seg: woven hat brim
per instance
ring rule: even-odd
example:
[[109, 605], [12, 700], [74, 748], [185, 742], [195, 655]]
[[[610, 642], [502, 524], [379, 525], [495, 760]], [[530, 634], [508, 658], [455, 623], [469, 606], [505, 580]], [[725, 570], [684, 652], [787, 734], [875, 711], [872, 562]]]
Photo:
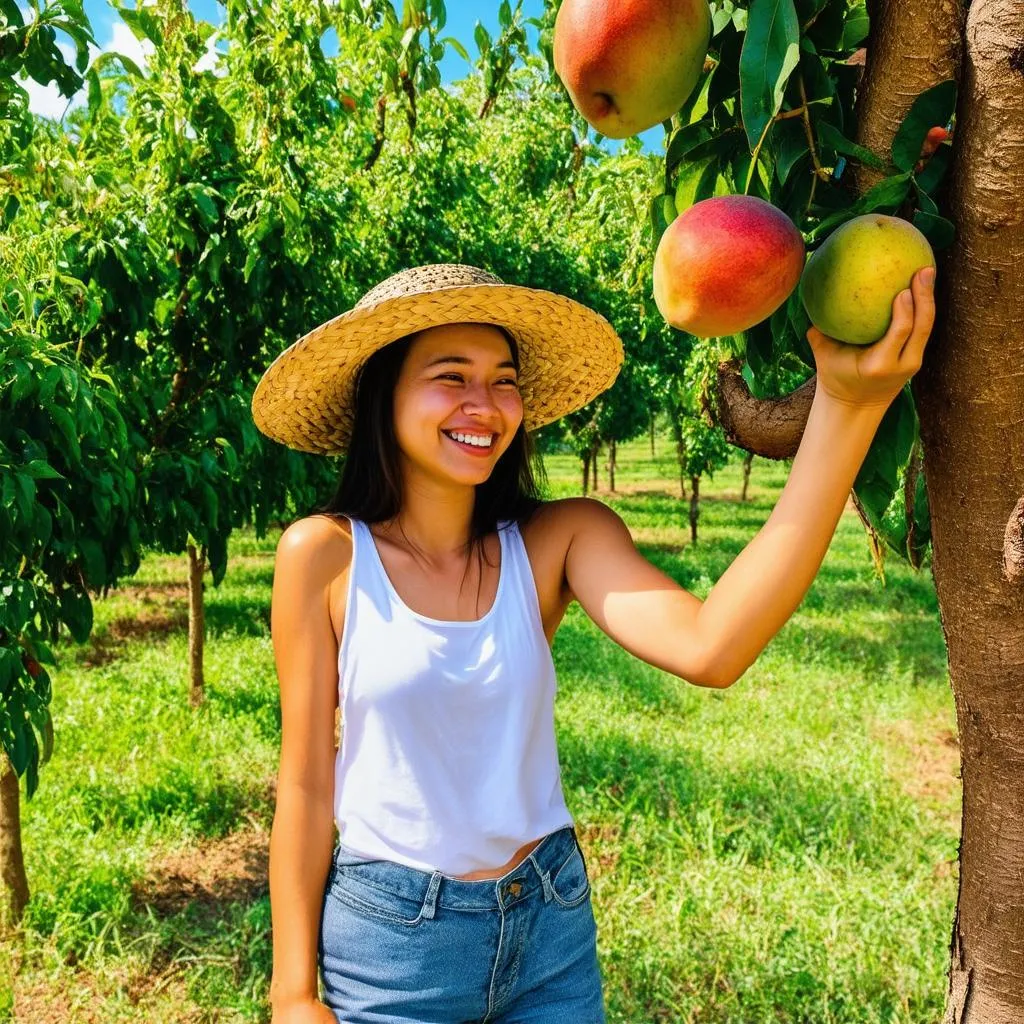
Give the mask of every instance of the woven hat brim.
[[352, 309], [315, 328], [281, 353], [267, 369], [254, 391], [251, 407], [255, 426], [268, 437], [294, 449], [316, 454], [341, 454], [348, 446], [354, 422], [354, 395], [356, 376], [363, 362], [377, 349], [408, 334], [445, 323], [473, 322], [492, 323], [507, 328], [519, 344], [521, 393], [523, 399], [525, 428], [532, 431], [588, 404], [615, 381], [624, 359], [623, 343], [607, 319], [586, 306], [558, 293], [515, 285], [477, 284], [442, 288], [386, 299], [369, 307]]

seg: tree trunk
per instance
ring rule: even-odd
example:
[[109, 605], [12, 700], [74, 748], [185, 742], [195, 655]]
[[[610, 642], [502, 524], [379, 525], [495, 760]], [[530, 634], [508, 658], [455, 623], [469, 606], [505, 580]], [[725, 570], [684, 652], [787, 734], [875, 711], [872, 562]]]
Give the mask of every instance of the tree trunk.
[[189, 634], [188, 638], [190, 679], [189, 705], [196, 707], [204, 702], [203, 654], [204, 622], [203, 578], [205, 566], [205, 550], [199, 553], [193, 544], [189, 543], [187, 547], [189, 559]]
[[590, 458], [591, 458], [589, 450], [583, 452], [582, 460], [583, 464], [582, 473], [582, 492], [585, 497], [588, 493]]
[[[868, 0], [871, 29], [867, 49], [866, 70], [857, 94], [858, 143], [888, 157], [897, 130], [915, 98], [926, 89], [942, 81], [958, 77], [962, 48], [962, 30], [966, 0]], [[879, 181], [883, 173], [855, 160], [852, 166], [858, 193], [862, 194]]]
[[593, 479], [593, 489], [596, 494], [599, 487], [598, 468], [599, 464], [600, 440], [594, 443], [591, 454], [591, 468]]
[[655, 413], [652, 411], [650, 415], [649, 426], [650, 444], [651, 458], [655, 459]]
[[697, 543], [697, 527], [699, 515], [699, 498], [700, 476], [691, 476], [691, 492], [689, 516], [691, 531], [691, 542]]
[[746, 503], [748, 496], [748, 488], [754, 454], [751, 452], [747, 452], [743, 462], [743, 480], [741, 494], [741, 501]]
[[614, 439], [609, 442], [609, 458], [608, 462], [609, 488], [611, 492], [615, 492], [615, 473], [616, 451], [616, 442]]
[[678, 416], [673, 411], [672, 418], [672, 429], [674, 437], [679, 470], [680, 490], [680, 496], [681, 500], [686, 500], [686, 459], [685, 444]]
[[1024, 492], [1024, 106], [1024, 0], [974, 0], [968, 12], [948, 208], [958, 230], [954, 246], [940, 257], [938, 326], [912, 388], [918, 405], [933, 539], [932, 566], [946, 641], [960, 736], [963, 809], [958, 902], [953, 926], [946, 1024], [1017, 1024], [1024, 1019], [1024, 753], [1024, 587], [1006, 576], [1006, 537], [1021, 529], [1010, 517]]
[[11, 932], [22, 919], [24, 910], [29, 898], [29, 889], [24, 863], [21, 836], [19, 779], [7, 755], [0, 751], [0, 934]]

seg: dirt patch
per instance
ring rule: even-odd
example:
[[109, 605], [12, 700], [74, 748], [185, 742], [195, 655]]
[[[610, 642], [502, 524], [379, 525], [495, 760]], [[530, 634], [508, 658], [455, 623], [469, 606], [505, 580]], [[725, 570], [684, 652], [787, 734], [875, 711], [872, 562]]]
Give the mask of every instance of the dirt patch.
[[619, 859], [622, 839], [621, 826], [615, 823], [599, 823], [590, 825], [577, 824], [575, 828], [580, 845], [583, 851], [589, 876], [592, 880], [602, 874], [614, 871]]
[[173, 601], [187, 601], [189, 590], [187, 583], [175, 581], [144, 583], [127, 583], [112, 589], [108, 594], [108, 598], [122, 597], [145, 604], [167, 604]]
[[166, 916], [180, 912], [189, 904], [196, 904], [215, 913], [225, 904], [233, 902], [250, 902], [265, 894], [268, 888], [269, 831], [259, 825], [231, 833], [222, 838], [175, 850], [154, 862], [145, 878], [133, 884], [133, 897], [138, 904], [151, 906], [157, 913]]
[[165, 638], [171, 634], [186, 631], [188, 627], [188, 608], [169, 608], [161, 601], [161, 607], [150, 610], [142, 607], [133, 615], [120, 617], [112, 620], [107, 628], [91, 635], [87, 645], [79, 657], [79, 663], [88, 667], [96, 667], [111, 662], [120, 656], [126, 646], [133, 641]]
[[150, 969], [120, 970], [102, 978], [82, 969], [69, 976], [32, 978], [15, 984], [12, 1024], [110, 1024], [109, 1002], [125, 997], [145, 1015], [137, 1019], [163, 1024], [199, 1024], [210, 1019], [209, 1011], [189, 1007], [190, 1000], [183, 976], [184, 964], [175, 964], [160, 972]]
[[873, 731], [895, 755], [892, 773], [907, 794], [917, 801], [941, 806], [948, 823], [958, 832], [960, 824], [960, 750], [956, 733], [946, 725], [937, 722], [921, 723], [907, 718], [876, 724]]

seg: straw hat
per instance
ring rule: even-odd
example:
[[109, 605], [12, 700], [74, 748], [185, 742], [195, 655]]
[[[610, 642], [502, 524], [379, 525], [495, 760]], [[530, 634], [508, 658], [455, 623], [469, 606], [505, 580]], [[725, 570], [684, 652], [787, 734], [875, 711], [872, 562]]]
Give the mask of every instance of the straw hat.
[[318, 326], [281, 353], [266, 370], [252, 395], [252, 417], [259, 430], [272, 439], [297, 450], [320, 454], [340, 454], [348, 446], [354, 422], [355, 383], [358, 372], [371, 353], [410, 333], [446, 323], [477, 322], [497, 324], [508, 330], [518, 343], [525, 429], [533, 430], [584, 406], [614, 382], [624, 357], [622, 342], [606, 318], [576, 301], [548, 291], [505, 284], [490, 272], [459, 264], [433, 264], [397, 272], [367, 292], [352, 309]]

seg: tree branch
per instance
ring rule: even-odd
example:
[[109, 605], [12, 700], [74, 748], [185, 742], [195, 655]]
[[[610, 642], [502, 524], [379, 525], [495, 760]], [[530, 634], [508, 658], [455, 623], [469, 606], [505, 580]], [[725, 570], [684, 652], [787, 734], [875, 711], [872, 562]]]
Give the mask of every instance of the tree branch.
[[787, 459], [796, 455], [816, 389], [816, 374], [794, 391], [781, 398], [757, 398], [752, 395], [741, 373], [742, 362], [735, 358], [719, 364], [717, 380], [712, 389], [710, 405], [704, 402], [704, 413], [721, 426], [729, 442], [752, 453], [772, 459]]
[[380, 155], [385, 141], [385, 130], [387, 99], [387, 95], [383, 93], [376, 103], [377, 113], [377, 122], [373, 145], [362, 170], [369, 171], [373, 167]]

